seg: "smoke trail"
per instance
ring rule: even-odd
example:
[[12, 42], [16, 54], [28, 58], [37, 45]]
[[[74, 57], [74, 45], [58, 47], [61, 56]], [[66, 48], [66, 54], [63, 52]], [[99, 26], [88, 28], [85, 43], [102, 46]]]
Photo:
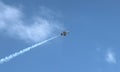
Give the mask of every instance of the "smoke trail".
[[15, 53], [5, 57], [1, 59], [0, 60], [0, 64], [5, 63], [3, 62], [7, 62], [12, 59], [22, 54], [31, 50], [32, 49], [45, 43], [58, 37], [59, 36], [54, 36], [56, 37], [53, 37], [44, 41], [38, 43], [24, 49], [19, 51], [20, 52], [15, 52]]

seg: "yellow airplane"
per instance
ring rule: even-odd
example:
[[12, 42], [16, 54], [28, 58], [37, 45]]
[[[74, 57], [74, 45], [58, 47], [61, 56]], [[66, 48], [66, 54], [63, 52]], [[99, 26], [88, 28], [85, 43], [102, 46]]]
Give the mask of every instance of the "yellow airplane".
[[61, 36], [65, 36], [69, 33], [67, 31], [63, 31], [61, 34]]

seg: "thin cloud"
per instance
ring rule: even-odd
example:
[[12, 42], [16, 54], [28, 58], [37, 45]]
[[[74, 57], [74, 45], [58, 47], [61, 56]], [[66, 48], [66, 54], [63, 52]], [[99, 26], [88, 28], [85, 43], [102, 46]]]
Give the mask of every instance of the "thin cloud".
[[112, 63], [116, 64], [117, 62], [115, 55], [115, 54], [112, 50], [108, 50], [106, 54], [106, 60], [108, 63]]
[[[45, 39], [53, 35], [57, 32], [61, 32], [59, 31], [63, 30], [63, 27], [58, 24], [60, 23], [55, 20], [51, 20], [44, 17], [38, 15], [31, 18], [31, 20], [32, 22], [28, 24], [27, 19], [24, 18], [24, 14], [25, 15], [20, 8], [14, 7], [9, 5], [3, 4], [5, 3], [0, 2], [0, 32], [4, 32], [8, 35], [14, 38], [20, 39], [24, 40], [28, 42], [37, 42]], [[42, 9], [41, 12], [47, 11], [49, 10]], [[47, 14], [49, 13], [47, 12], [46, 12]]]

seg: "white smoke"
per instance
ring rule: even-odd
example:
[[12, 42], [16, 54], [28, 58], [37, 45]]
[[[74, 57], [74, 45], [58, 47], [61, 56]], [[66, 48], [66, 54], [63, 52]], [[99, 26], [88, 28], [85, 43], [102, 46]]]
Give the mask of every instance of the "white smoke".
[[[25, 18], [25, 14], [23, 13], [21, 9], [13, 6], [7, 5], [1, 2], [0, 3], [0, 32], [2, 32], [14, 38], [15, 38], [27, 41], [28, 42], [38, 42], [50, 37], [56, 33], [56, 31], [61, 31], [62, 29], [61, 25], [60, 27], [58, 23], [58, 22], [55, 21], [57, 20], [51, 20], [44, 17], [37, 15], [33, 17], [32, 15], [30, 20], [29, 20]], [[42, 15], [44, 11], [45, 14], [45, 12], [48, 13], [45, 15], [49, 15], [49, 10], [47, 10], [46, 10], [42, 8], [41, 13]], [[30, 22], [27, 21], [32, 21]], [[48, 12], [47, 12], [45, 11], [48, 11]], [[52, 15], [51, 17], [53, 17]]]
[[106, 54], [106, 57], [105, 58], [108, 63], [111, 63], [116, 64], [117, 62], [116, 56], [114, 51], [112, 50], [108, 50]]
[[12, 59], [24, 53], [29, 51], [34, 48], [36, 48], [36, 47], [41, 45], [45, 43], [58, 37], [60, 36], [56, 36], [54, 37], [53, 37], [44, 41], [43, 41], [31, 46], [19, 51], [20, 52], [15, 52], [15, 53], [5, 57], [5, 58], [0, 59], [0, 64], [5, 63], [3, 62], [7, 62]]

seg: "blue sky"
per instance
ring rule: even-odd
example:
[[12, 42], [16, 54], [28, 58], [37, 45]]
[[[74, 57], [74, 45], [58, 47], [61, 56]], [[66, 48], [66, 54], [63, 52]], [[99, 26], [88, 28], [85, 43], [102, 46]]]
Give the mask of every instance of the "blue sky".
[[65, 29], [70, 31], [69, 35], [65, 37], [60, 37], [55, 39], [28, 52], [13, 59], [6, 63], [1, 64], [0, 67], [0, 71], [3, 72], [120, 72], [120, 61], [119, 63], [120, 57], [120, 44], [119, 46], [120, 40], [120, 33], [119, 35], [120, 27], [120, 20], [119, 22], [120, 16], [119, 1], [115, 0], [60, 0], [1, 0], [0, 3], [0, 34], [0, 58], [2, 58], [34, 44], [37, 42], [42, 41], [60, 33], [60, 31], [64, 30]]

